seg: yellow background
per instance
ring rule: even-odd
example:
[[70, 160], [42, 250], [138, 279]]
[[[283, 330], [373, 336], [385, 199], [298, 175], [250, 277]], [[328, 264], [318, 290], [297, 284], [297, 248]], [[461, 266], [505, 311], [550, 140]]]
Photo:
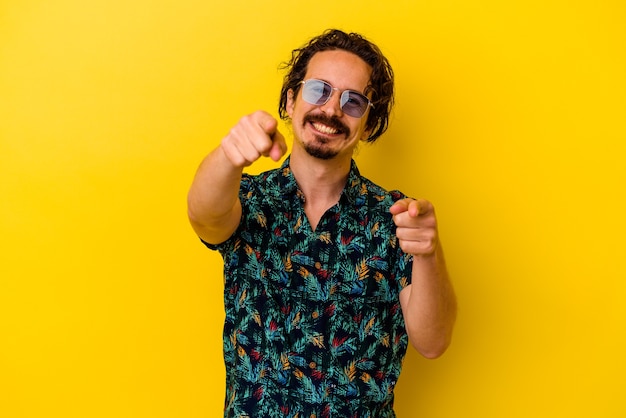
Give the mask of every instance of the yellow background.
[[[383, 186], [432, 200], [437, 207], [441, 233], [461, 307], [453, 345], [443, 358], [430, 362], [410, 353], [397, 392], [397, 411], [400, 418], [607, 417], [626, 417], [626, 276], [625, 272], [626, 6], [622, 0], [569, 0], [295, 1], [3, 0], [0, 11], [0, 417], [220, 417], [223, 402], [221, 258], [202, 247], [186, 222], [185, 196], [196, 165], [242, 115], [260, 108], [275, 112], [282, 74], [276, 69], [296, 47], [329, 26], [361, 32], [381, 46], [396, 70], [398, 94], [391, 130], [376, 145], [363, 147], [357, 157], [362, 172]], [[266, 160], [252, 168], [253, 172], [276, 165]]]

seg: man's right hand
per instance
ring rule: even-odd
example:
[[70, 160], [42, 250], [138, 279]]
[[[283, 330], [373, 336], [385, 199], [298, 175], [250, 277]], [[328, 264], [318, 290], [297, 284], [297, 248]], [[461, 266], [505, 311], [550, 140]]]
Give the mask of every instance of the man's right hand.
[[262, 156], [269, 156], [272, 160], [277, 161], [286, 153], [287, 149], [286, 143], [284, 137], [277, 129], [278, 121], [265, 111], [258, 111], [240, 119], [240, 121], [231, 129], [229, 133], [221, 142], [221, 146], [224, 153], [228, 159], [234, 166], [243, 168], [250, 165]]

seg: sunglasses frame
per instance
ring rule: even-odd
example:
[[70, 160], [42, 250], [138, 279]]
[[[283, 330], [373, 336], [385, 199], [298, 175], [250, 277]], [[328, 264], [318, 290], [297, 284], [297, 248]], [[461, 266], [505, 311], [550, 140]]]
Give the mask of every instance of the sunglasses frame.
[[[331, 92], [322, 103], [317, 102], [313, 103], [305, 99], [303, 90], [302, 97], [307, 103], [318, 106], [322, 106], [328, 102], [332, 96], [332, 91], [337, 91], [341, 93], [340, 100], [340, 105], [343, 112], [352, 117], [359, 118], [363, 117], [367, 111], [368, 108], [370, 107], [374, 108], [374, 106], [368, 97], [362, 93], [357, 91], [348, 89], [344, 90], [334, 87], [329, 83], [323, 80], [322, 80], [312, 78], [299, 82], [306, 87], [307, 83], [312, 82], [318, 82], [330, 88]], [[368, 104], [360, 115], [353, 115], [345, 111], [344, 106], [348, 103], [347, 96], [344, 97], [344, 94], [351, 94], [349, 93], [355, 94], [364, 99]]]

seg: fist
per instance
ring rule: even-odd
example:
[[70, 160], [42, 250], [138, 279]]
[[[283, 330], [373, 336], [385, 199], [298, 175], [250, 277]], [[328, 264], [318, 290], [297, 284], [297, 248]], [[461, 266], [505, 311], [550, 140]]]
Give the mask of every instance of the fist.
[[390, 211], [393, 216], [393, 220], [396, 225], [396, 235], [399, 241], [401, 249], [406, 253], [418, 256], [431, 255], [435, 253], [438, 243], [437, 223], [433, 205], [426, 200], [406, 198], [396, 202], [391, 206]]
[[227, 136], [222, 140], [221, 145], [225, 154], [232, 164], [237, 167], [243, 167], [248, 166], [263, 156], [272, 158], [274, 161], [278, 161], [285, 153], [287, 149], [284, 137], [277, 129], [277, 120], [265, 111], [258, 111], [240, 119], [238, 123], [232, 128]]

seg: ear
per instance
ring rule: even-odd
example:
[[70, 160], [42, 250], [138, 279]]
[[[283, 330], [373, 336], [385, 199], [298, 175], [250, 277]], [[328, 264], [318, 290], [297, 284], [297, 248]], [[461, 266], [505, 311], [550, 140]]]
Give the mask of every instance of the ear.
[[294, 92], [293, 89], [289, 89], [287, 93], [287, 97], [286, 110], [289, 117], [292, 118], [294, 110], [295, 104]]
[[371, 127], [370, 129], [365, 129], [362, 133], [360, 139], [360, 141], [366, 142], [372, 132], [372, 131]]

